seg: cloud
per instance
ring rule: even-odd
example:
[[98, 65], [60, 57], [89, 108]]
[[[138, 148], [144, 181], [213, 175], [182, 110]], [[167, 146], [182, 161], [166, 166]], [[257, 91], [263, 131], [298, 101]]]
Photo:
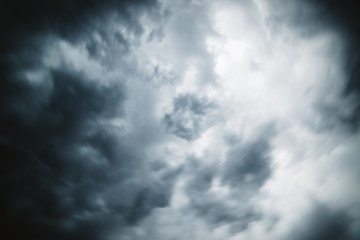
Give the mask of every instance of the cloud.
[[[31, 3], [21, 1], [12, 2], [4, 5], [3, 11], [2, 20], [8, 22], [2, 26], [2, 31], [8, 35], [3, 41], [8, 41], [15, 38], [20, 41], [24, 37], [30, 34], [41, 34], [45, 32], [53, 32], [70, 39], [77, 35], [82, 34], [81, 30], [96, 26], [95, 16], [100, 19], [104, 17], [103, 15], [112, 11], [118, 12], [123, 20], [135, 23], [137, 21], [133, 14], [147, 8], [151, 8], [157, 6], [157, 1], [116, 1], [110, 0], [101, 2], [96, 0], [88, 1], [79, 0], [70, 2], [68, 1], [55, 1], [51, 4], [38, 1]], [[136, 23], [134, 27], [139, 27]]]
[[324, 19], [325, 23], [339, 33], [343, 38], [346, 43], [346, 49], [344, 52], [344, 69], [346, 69], [346, 88], [344, 89], [346, 94], [352, 94], [354, 93], [359, 94], [360, 81], [359, 74], [359, 58], [358, 54], [353, 53], [359, 51], [360, 28], [359, 21], [358, 9], [355, 7], [356, 3], [355, 1], [349, 1], [342, 3], [332, 0], [327, 0], [325, 1], [321, 1], [314, 3], [310, 2], [313, 8], [322, 10], [318, 16]]
[[[139, 20], [141, 13], [158, 6], [156, 2], [86, 1], [44, 3], [20, 1], [7, 5], [4, 10], [8, 14], [2, 14], [2, 22], [7, 22], [6, 26], [2, 24], [2, 38], [0, 62], [1, 75], [0, 136], [2, 166], [1, 170], [2, 192], [6, 197], [1, 202], [1, 221], [5, 229], [4, 234], [16, 239], [25, 238], [48, 239], [107, 239], [119, 228], [136, 225], [140, 220], [149, 215], [154, 208], [163, 207], [169, 203], [173, 185], [178, 173], [169, 166], [155, 170], [151, 168], [152, 161], [160, 156], [152, 158], [145, 154], [148, 150], [141, 140], [136, 129], [130, 133], [113, 123], [129, 121], [125, 107], [128, 97], [125, 76], [113, 72], [111, 66], [103, 65], [110, 59], [102, 56], [101, 51], [107, 51], [114, 46], [108, 41], [110, 36], [118, 36], [117, 42], [129, 52], [134, 45], [130, 40], [133, 35], [140, 37], [143, 33]], [[126, 32], [113, 32], [106, 17], [110, 12], [116, 12], [118, 18], [114, 18]], [[126, 64], [119, 72], [130, 74]], [[102, 23], [108, 27], [101, 28]]]
[[[209, 162], [197, 158], [193, 156], [189, 157], [188, 170], [188, 179], [185, 186], [185, 193], [189, 200], [188, 211], [193, 212], [210, 223], [214, 227], [228, 226], [231, 233], [236, 233], [244, 231], [254, 222], [259, 221], [262, 217], [262, 213], [260, 209], [256, 209], [256, 202], [253, 198], [257, 195], [259, 190], [265, 182], [271, 175], [271, 158], [270, 154], [271, 148], [270, 142], [273, 137], [274, 132], [272, 127], [267, 126], [260, 134], [254, 134], [253, 139], [245, 139], [241, 141], [233, 141], [229, 143], [228, 149], [225, 160], [222, 164]], [[200, 157], [206, 159], [206, 156]]]
[[[256, 220], [262, 215], [251, 206], [248, 196], [244, 197], [241, 192], [243, 190], [239, 188], [239, 195], [237, 195], [235, 191], [230, 194], [226, 194], [218, 192], [214, 189], [214, 184], [219, 177], [219, 172], [216, 170], [220, 167], [215, 164], [206, 165], [205, 163], [200, 164], [199, 160], [191, 156], [188, 160], [192, 163], [187, 165], [191, 167], [189, 170], [189, 177], [185, 186], [185, 192], [189, 200], [189, 204], [186, 208], [185, 212], [195, 213], [195, 215], [200, 217], [209, 223], [215, 228], [230, 224], [232, 232], [237, 232], [245, 230], [251, 222]], [[241, 199], [241, 203], [236, 201]]]
[[0, 167], [1, 192], [5, 196], [0, 203], [0, 221], [4, 227], [4, 234], [13, 238], [56, 239], [209, 239], [213, 240], [234, 239], [340, 239], [353, 240], [358, 232], [360, 195], [357, 190], [358, 174], [359, 113], [358, 76], [358, 27], [356, 13], [347, 3], [341, 4], [334, 1], [241, 1], [141, 1], [85, 1], [54, 1], [50, 3], [14, 1], [1, 8], [0, 73]]
[[164, 119], [165, 124], [168, 130], [177, 136], [186, 140], [190, 141], [198, 138], [202, 131], [204, 131], [207, 127], [205, 121], [206, 115], [216, 106], [205, 98], [200, 98], [194, 95], [188, 94], [184, 94], [176, 97], [173, 101], [173, 112], [165, 114]]
[[[333, 40], [339, 38], [341, 43], [335, 45], [329, 53], [330, 58], [335, 56], [335, 64], [343, 70], [341, 79], [342, 84], [337, 87], [338, 95], [337, 104], [342, 101], [346, 101], [346, 105], [352, 106], [352, 110], [345, 116], [339, 116], [331, 117], [330, 120], [335, 120], [341, 125], [346, 125], [356, 132], [359, 127], [359, 81], [359, 58], [357, 53], [359, 50], [360, 28], [358, 23], [359, 19], [357, 12], [354, 8], [355, 3], [351, 1], [344, 3], [340, 3], [331, 0], [317, 1], [299, 1], [301, 2], [277, 0], [271, 3], [261, 1], [255, 1], [264, 18], [264, 23], [268, 27], [270, 35], [274, 40], [284, 35], [295, 36], [301, 39], [315, 39], [322, 35], [331, 33], [337, 35], [332, 37]], [[334, 106], [337, 112], [341, 111], [342, 106]], [[325, 112], [320, 110], [320, 114]], [[331, 122], [326, 124], [334, 124]], [[352, 100], [348, 101], [349, 97]]]
[[226, 161], [224, 164], [222, 176], [222, 180], [224, 184], [228, 184], [232, 187], [241, 189], [245, 189], [248, 187], [253, 188], [251, 187], [257, 188], [261, 187], [264, 183], [271, 175], [271, 158], [270, 154], [271, 150], [270, 139], [269, 133], [265, 133], [258, 138], [252, 141], [235, 143], [231, 146], [228, 152]]
[[351, 219], [345, 213], [341, 212], [335, 212], [323, 205], [319, 204], [314, 204], [311, 210], [302, 220], [303, 222], [299, 224], [299, 226], [290, 233], [287, 239], [300, 239], [319, 240], [323, 239], [338, 240], [348, 240], [353, 239], [351, 236]]
[[[2, 191], [8, 197], [2, 204], [5, 213], [2, 218], [6, 225], [8, 233], [15, 238], [22, 236], [44, 239], [60, 237], [74, 239], [90, 236], [94, 239], [102, 239], [105, 233], [115, 225], [132, 225], [145, 216], [154, 208], [167, 205], [171, 190], [171, 176], [164, 185], [149, 175], [140, 177], [142, 171], [146, 171], [143, 156], [135, 144], [128, 146], [113, 127], [101, 123], [105, 120], [121, 116], [121, 106], [125, 99], [122, 87], [115, 84], [103, 86], [100, 81], [91, 81], [81, 74], [68, 70], [60, 70], [51, 70], [49, 76], [50, 86], [47, 93], [44, 89], [25, 85], [27, 95], [19, 95], [14, 101], [3, 104], [7, 111], [2, 111], [2, 150], [3, 166], [2, 179], [6, 184]], [[24, 104], [19, 98], [29, 98]], [[44, 101], [39, 103], [38, 98]]]

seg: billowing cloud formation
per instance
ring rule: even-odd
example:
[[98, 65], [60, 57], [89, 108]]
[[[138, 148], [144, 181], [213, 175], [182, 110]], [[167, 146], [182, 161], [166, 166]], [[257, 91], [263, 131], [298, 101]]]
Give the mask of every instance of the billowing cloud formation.
[[[99, 45], [90, 45], [85, 41], [88, 57], [78, 49], [76, 44], [83, 44], [83, 38], [90, 37], [90, 44], [94, 40], [91, 35], [100, 34], [100, 42], [110, 35], [99, 27], [106, 20], [97, 21], [93, 18], [105, 18], [110, 11], [117, 15], [118, 21], [126, 27], [126, 37], [130, 37], [133, 31], [138, 38], [143, 33], [137, 19], [142, 7], [146, 11], [158, 3], [152, 2], [125, 2], [111, 1], [105, 2], [95, 1], [55, 2], [49, 3], [35, 2], [30, 5], [27, 1], [8, 5], [3, 9], [2, 22], [9, 24], [2, 27], [2, 42], [1, 67], [1, 104], [0, 108], [1, 134], [1, 152], [2, 166], [1, 175], [3, 199], [1, 203], [2, 212], [1, 219], [6, 235], [14, 239], [30, 238], [43, 239], [101, 239], [108, 238], [113, 229], [135, 224], [154, 208], [166, 206], [169, 202], [174, 174], [165, 169], [160, 172], [153, 171], [145, 153], [146, 147], [137, 148], [141, 143], [134, 134], [127, 134], [126, 129], [114, 126], [113, 122], [121, 122], [125, 117], [124, 106], [127, 96], [124, 75], [111, 76], [105, 72], [110, 70], [102, 65], [102, 60], [99, 56]], [[131, 46], [120, 32], [110, 33], [129, 50]], [[101, 61], [91, 60], [93, 56]], [[131, 8], [137, 9], [133, 14]]]
[[205, 127], [204, 118], [206, 118], [206, 115], [215, 105], [204, 98], [199, 98], [196, 96], [188, 94], [184, 94], [186, 95], [181, 95], [175, 98], [173, 104], [173, 109], [172, 113], [165, 114], [164, 121], [168, 129], [173, 133], [179, 137], [185, 139], [189, 141], [198, 138], [201, 132]]
[[359, 23], [355, 5], [329, 0], [320, 1], [250, 0], [243, 1], [163, 0], [156, 1], [78, 0], [45, 2], [10, 1], [2, 6], [0, 17], [0, 157], [2, 166], [0, 172], [2, 199], [0, 221], [4, 229], [3, 234], [15, 239], [97, 239], [101, 240], [178, 239], [212, 240], [237, 239], [312, 239], [357, 240], [360, 234], [359, 149]]

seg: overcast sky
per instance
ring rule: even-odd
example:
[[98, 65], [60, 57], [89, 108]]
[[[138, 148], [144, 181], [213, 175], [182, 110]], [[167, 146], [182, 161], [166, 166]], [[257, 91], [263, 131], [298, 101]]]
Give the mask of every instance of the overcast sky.
[[65, 240], [295, 240], [360, 240], [360, 30], [359, 7], [351, 1], [263, 0], [73, 0], [40, 1], [12, 0], [0, 4], [0, 175], [1, 186], [0, 217], [3, 235], [10, 239]]

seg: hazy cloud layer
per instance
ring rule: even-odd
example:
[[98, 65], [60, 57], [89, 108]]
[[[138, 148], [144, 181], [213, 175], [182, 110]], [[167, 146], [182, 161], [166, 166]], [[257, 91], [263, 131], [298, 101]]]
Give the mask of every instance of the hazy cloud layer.
[[358, 240], [360, 235], [360, 193], [358, 189], [360, 167], [359, 102], [359, 22], [357, 5], [328, 0], [314, 2], [277, 0], [215, 1], [156, 1], [79, 0], [75, 1], [6, 1], [0, 9], [0, 134], [1, 184], [0, 221], [4, 229], [3, 235], [15, 239], [92, 239], [111, 240], [168, 239], [221, 240], [225, 239], [314, 240]]

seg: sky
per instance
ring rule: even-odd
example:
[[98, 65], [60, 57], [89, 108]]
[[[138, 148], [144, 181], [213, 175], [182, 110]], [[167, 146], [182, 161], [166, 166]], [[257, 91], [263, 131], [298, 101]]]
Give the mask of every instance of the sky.
[[0, 170], [1, 191], [0, 210], [1, 234], [12, 239], [99, 240], [360, 240], [360, 21], [356, 1], [310, 0], [67, 0], [42, 1], [11, 0], [2, 2], [0, 9]]

